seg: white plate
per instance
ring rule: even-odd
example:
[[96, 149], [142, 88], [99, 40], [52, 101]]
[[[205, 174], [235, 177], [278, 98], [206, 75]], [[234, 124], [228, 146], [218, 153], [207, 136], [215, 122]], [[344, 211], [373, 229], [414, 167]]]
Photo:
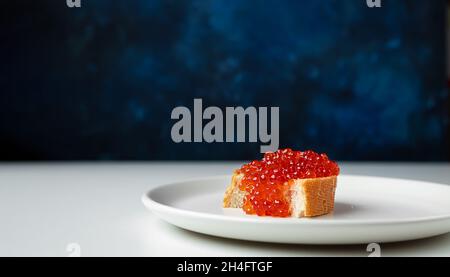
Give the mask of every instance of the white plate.
[[222, 209], [222, 201], [224, 192], [231, 179], [231, 176], [221, 176], [169, 184], [157, 187], [143, 196], [145, 206], [163, 220], [182, 228], [201, 233], [228, 238], [268, 242], [310, 244], [350, 244], [403, 241], [428, 237], [450, 232], [450, 186], [418, 181], [362, 176], [343, 176], [338, 177], [334, 214], [313, 218], [280, 218], [249, 216], [238, 209]]

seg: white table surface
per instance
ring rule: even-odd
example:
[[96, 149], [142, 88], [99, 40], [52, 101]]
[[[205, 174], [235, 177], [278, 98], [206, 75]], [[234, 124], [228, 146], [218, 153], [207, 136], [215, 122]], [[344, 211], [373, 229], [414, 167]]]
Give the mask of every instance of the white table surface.
[[[346, 246], [320, 246], [286, 245], [239, 241], [219, 238], [189, 232], [170, 225], [158, 219], [145, 209], [140, 200], [142, 194], [152, 187], [160, 184], [183, 180], [189, 178], [228, 174], [242, 163], [235, 162], [227, 163], [219, 162], [143, 162], [139, 163], [6, 163], [0, 164], [0, 256], [68, 256], [67, 246], [73, 242], [80, 246], [81, 256], [349, 256], [367, 256], [366, 245]], [[412, 163], [340, 163], [343, 174], [356, 174], [415, 179], [442, 183], [450, 185], [450, 164]], [[417, 241], [387, 244], [381, 244], [381, 256], [450, 256], [450, 234]]]

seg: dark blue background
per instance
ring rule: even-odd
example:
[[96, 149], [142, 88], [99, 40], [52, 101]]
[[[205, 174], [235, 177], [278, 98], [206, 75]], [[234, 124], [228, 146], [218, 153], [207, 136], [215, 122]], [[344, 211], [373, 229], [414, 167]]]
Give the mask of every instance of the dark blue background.
[[259, 143], [223, 144], [174, 144], [170, 137], [170, 111], [178, 105], [192, 106], [193, 98], [203, 98], [204, 105], [227, 106], [279, 106], [281, 113], [280, 146], [328, 152], [333, 159], [368, 160], [449, 160], [449, 96], [446, 85], [445, 59], [445, 1], [401, 0], [384, 0], [382, 9], [368, 9], [364, 0], [245, 1], [215, 0], [182, 1], [168, 0], [84, 0], [80, 9], [67, 9], [64, 0], [29, 1], [18, 0], [1, 2], [0, 85], [1, 91], [0, 160], [75, 159], [247, 159], [258, 157]]

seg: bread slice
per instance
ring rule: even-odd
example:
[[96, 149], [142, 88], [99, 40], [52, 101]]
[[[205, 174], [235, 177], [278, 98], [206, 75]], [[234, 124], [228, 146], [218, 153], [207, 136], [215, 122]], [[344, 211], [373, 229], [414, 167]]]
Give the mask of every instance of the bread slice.
[[[290, 204], [290, 209], [291, 217], [313, 217], [327, 214], [333, 211], [336, 186], [337, 182], [337, 176], [332, 176], [328, 177], [307, 179], [293, 179], [288, 181], [289, 186], [285, 186], [287, 191], [286, 196], [291, 199], [287, 199]], [[240, 183], [244, 175], [235, 172], [232, 177], [231, 183], [226, 190], [223, 203], [223, 208], [242, 208], [247, 192], [239, 190]]]

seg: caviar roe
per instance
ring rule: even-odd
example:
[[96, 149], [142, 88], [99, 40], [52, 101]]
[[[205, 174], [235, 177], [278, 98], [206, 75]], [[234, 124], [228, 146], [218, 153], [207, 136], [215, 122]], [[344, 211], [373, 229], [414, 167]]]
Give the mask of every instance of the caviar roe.
[[295, 151], [291, 149], [283, 149], [275, 152], [266, 153], [261, 161], [256, 160], [242, 166], [237, 172], [244, 175], [240, 185], [241, 190], [248, 192], [244, 201], [243, 209], [248, 214], [254, 214], [262, 216], [286, 217], [290, 216], [290, 197], [286, 196], [287, 191], [283, 187], [288, 185], [288, 180], [295, 179], [318, 178], [322, 177], [337, 176], [339, 173], [339, 168], [336, 162], [330, 160], [326, 154], [319, 154], [313, 151]]

